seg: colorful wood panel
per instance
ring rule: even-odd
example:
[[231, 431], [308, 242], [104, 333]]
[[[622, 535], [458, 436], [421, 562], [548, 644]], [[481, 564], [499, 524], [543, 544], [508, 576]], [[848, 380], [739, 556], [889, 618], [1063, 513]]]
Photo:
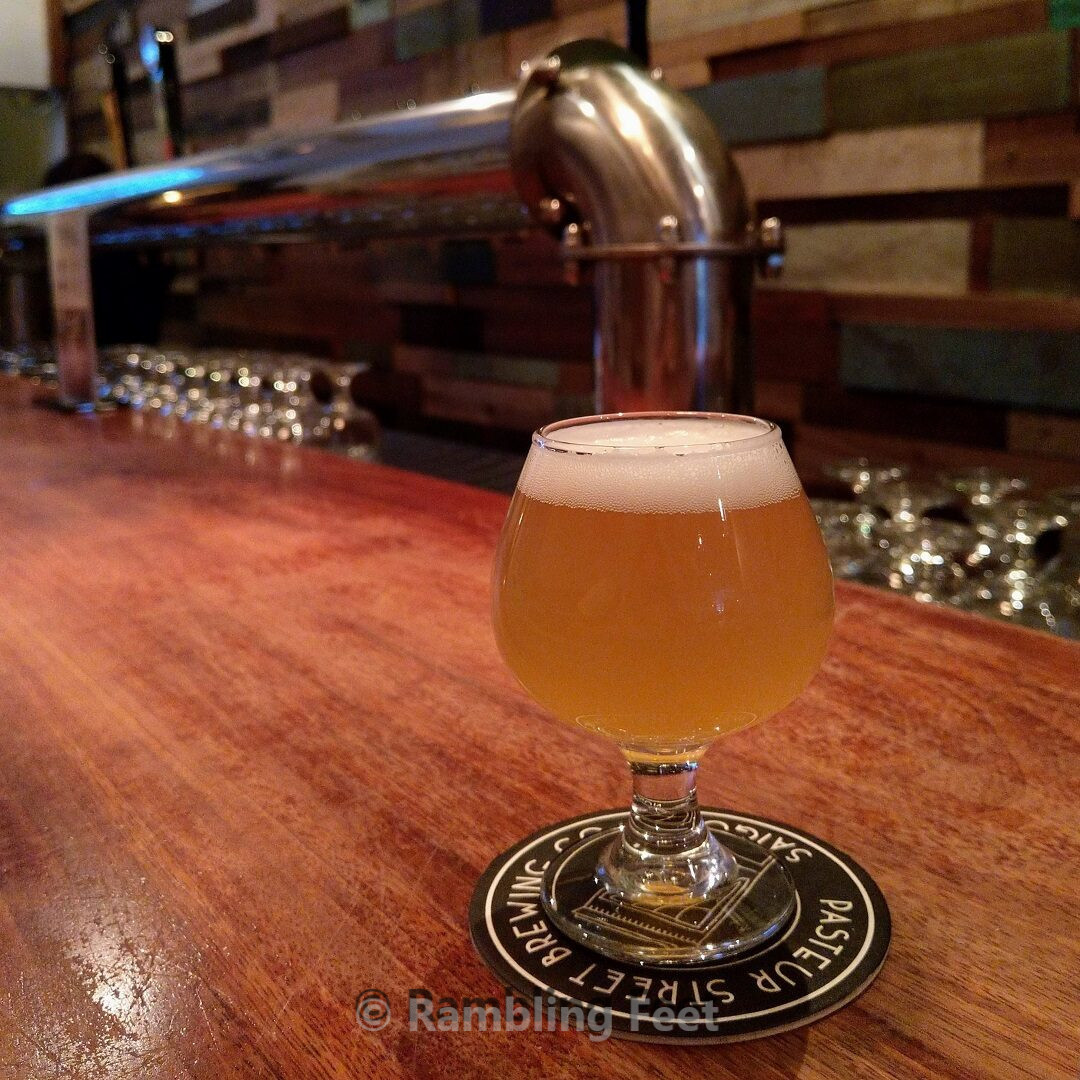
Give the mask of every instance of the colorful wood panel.
[[932, 220], [912, 222], [858, 222], [790, 227], [787, 231], [787, 253], [783, 276], [775, 284], [782, 288], [824, 289], [838, 291], [940, 293], [962, 294], [967, 291], [971, 224], [965, 221]]
[[863, 132], [841, 132], [820, 140], [797, 141], [741, 148], [734, 154], [751, 199], [869, 194], [978, 187], [983, 174], [983, 127], [977, 122], [957, 124], [920, 125]]
[[531, 430], [564, 416], [592, 412], [589, 395], [559, 395], [542, 388], [425, 375], [421, 379], [421, 410], [426, 416], [484, 427], [524, 430]]
[[[960, 12], [829, 36], [810, 36], [805, 27], [791, 40], [765, 48], [754, 48], [727, 55], [713, 55], [714, 78], [727, 78], [816, 64], [832, 68], [841, 65], [881, 59], [915, 52], [989, 41], [1028, 32], [1046, 30], [1046, 10], [1043, 0], [1014, 0], [1004, 6]], [[850, 9], [851, 4], [835, 9], [841, 13]]]
[[1042, 413], [1015, 411], [1008, 416], [1007, 445], [1009, 450], [1020, 453], [1062, 458], [1075, 457], [1080, 443], [1080, 418]]
[[828, 428], [929, 441], [952, 442], [989, 449], [1000, 448], [1006, 444], [1007, 407], [997, 403], [974, 402], [928, 395], [920, 389], [907, 393], [832, 386], [809, 385], [805, 387], [799, 422]]
[[1013, 5], [1016, 0], [856, 0], [856, 2], [810, 11], [805, 16], [805, 35], [810, 38], [826, 38], [884, 27], [902, 27], [908, 24]]
[[[348, 10], [351, 6], [350, 0], [277, 0], [279, 24], [284, 28], [295, 22], [302, 22], [330, 11], [343, 9]], [[389, 14], [389, 0], [371, 0], [386, 5], [386, 9], [381, 17], [386, 18]]]
[[652, 52], [654, 61], [659, 64], [685, 63], [695, 59], [702, 59], [760, 49], [779, 43], [800, 40], [806, 32], [805, 17], [798, 11], [736, 24], [717, 26], [700, 33], [668, 39], [654, 37]]
[[506, 73], [509, 78], [518, 78], [521, 63], [546, 54], [558, 45], [581, 38], [599, 38], [625, 46], [627, 32], [625, 3], [618, 1], [575, 12], [556, 19], [544, 21], [508, 33], [506, 41]]
[[710, 82], [711, 74], [709, 64], [703, 60], [696, 60], [683, 63], [666, 64], [662, 69], [664, 80], [670, 85], [680, 89], [700, 88], [705, 86]]
[[350, 27], [355, 30], [390, 19], [391, 5], [390, 0], [352, 0], [349, 10]]
[[947, 48], [932, 49], [837, 67], [829, 76], [829, 98], [832, 124], [839, 129], [882, 127], [913, 122], [926, 123], [1058, 110], [1068, 106], [1070, 95], [1070, 42], [1064, 32], [1042, 32]]
[[398, 61], [404, 61], [438, 51], [463, 42], [472, 40], [479, 36], [480, 26], [479, 0], [446, 0], [446, 2], [412, 11], [395, 20], [395, 56]]
[[0, 153], [0, 193], [8, 194], [34, 189], [40, 185], [47, 169], [61, 154], [65, 140], [65, 127], [63, 109], [59, 95], [48, 91], [41, 91], [0, 88], [0, 144], [4, 149]]
[[1080, 411], [1080, 335], [1046, 331], [1004, 331], [941, 329], [924, 327], [850, 325], [841, 328], [841, 378], [845, 386], [862, 389], [901, 392], [972, 401], [1063, 410]]
[[986, 182], [996, 184], [1075, 182], [1080, 176], [1080, 116], [1074, 111], [1055, 114], [988, 121], [986, 129]]
[[812, 9], [827, 8], [844, 3], [848, 0], [699, 0], [691, 5], [683, 0], [652, 0], [649, 6], [649, 26], [651, 36], [658, 41], [682, 38], [711, 31], [717, 27], [750, 24], [764, 20], [800, 14]]
[[544, 357], [531, 357], [448, 350], [398, 344], [393, 350], [393, 368], [401, 372], [424, 376], [531, 387], [566, 393], [588, 394], [592, 391], [593, 375], [591, 363], [557, 361]]
[[1003, 218], [993, 223], [990, 271], [990, 284], [993, 289], [1041, 294], [1080, 295], [1080, 222], [1054, 218]]
[[822, 135], [826, 129], [825, 68], [808, 67], [711, 83], [688, 93], [702, 107], [729, 145], [766, 142]]
[[[882, 323], [962, 329], [1024, 330], [1031, 329], [1080, 333], [1080, 299], [984, 292], [959, 296], [889, 295], [868, 295], [856, 293], [829, 295], [826, 302], [830, 318], [844, 323], [872, 325]], [[767, 295], [773, 298], [784, 297], [782, 292], [772, 289]], [[781, 318], [784, 312], [782, 308], [777, 314]]]
[[758, 379], [774, 382], [790, 380], [796, 371], [800, 385], [819, 384], [836, 385], [838, 377], [838, 328], [827, 294], [774, 289], [758, 290], [754, 298], [753, 319], [754, 371]]
[[189, 42], [194, 42], [248, 22], [256, 16], [256, 0], [222, 0], [222, 2], [211, 5], [188, 18], [186, 22], [186, 37]]
[[275, 131], [308, 130], [333, 124], [337, 121], [340, 103], [338, 83], [333, 79], [281, 91], [272, 97], [271, 126]]
[[510, 30], [550, 18], [554, 15], [552, 0], [516, 0], [512, 3], [507, 3], [503, 0], [480, 0], [480, 33], [486, 35]]

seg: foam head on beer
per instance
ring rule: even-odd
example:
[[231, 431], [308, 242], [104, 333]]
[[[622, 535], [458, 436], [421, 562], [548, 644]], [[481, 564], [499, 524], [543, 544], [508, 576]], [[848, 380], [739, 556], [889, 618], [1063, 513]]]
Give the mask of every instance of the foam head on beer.
[[556, 453], [530, 453], [519, 482], [519, 490], [530, 497], [554, 504], [635, 513], [663, 513], [745, 509], [797, 496], [802, 488], [776, 428], [762, 421], [716, 416], [705, 418], [661, 418], [600, 421], [556, 430], [546, 442]]
[[636, 755], [668, 756], [757, 721], [785, 707], [803, 688], [821, 663], [832, 621], [831, 577], [822, 539], [778, 430], [762, 420], [712, 415], [637, 417], [552, 424], [535, 438], [518, 485], [496, 559], [494, 608], [496, 635], [505, 660], [531, 695], [562, 720], [604, 732]]

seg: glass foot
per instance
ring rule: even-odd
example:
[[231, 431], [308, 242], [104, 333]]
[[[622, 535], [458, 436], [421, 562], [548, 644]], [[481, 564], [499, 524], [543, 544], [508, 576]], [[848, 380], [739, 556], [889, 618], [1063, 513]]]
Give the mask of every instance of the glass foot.
[[543, 877], [542, 900], [546, 913], [560, 930], [574, 940], [609, 958], [646, 964], [686, 964], [726, 958], [749, 950], [769, 940], [783, 928], [795, 908], [795, 888], [790, 874], [775, 858], [752, 840], [721, 830], [713, 830], [717, 840], [734, 856], [738, 876], [703, 899], [689, 904], [643, 903], [619, 899], [597, 880], [597, 866], [606, 847], [621, 836], [620, 829], [611, 829], [581, 841], [554, 859]]

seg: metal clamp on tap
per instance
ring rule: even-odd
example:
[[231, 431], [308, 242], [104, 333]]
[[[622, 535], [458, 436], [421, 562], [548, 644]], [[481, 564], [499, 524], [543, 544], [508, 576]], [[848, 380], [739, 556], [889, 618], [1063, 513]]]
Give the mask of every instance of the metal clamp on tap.
[[736, 258], [755, 257], [764, 276], [777, 276], [782, 268], [785, 248], [782, 224], [777, 217], [768, 217], [758, 225], [748, 225], [744, 236], [741, 240], [705, 242], [681, 242], [667, 237], [677, 234], [678, 223], [674, 215], [666, 215], [657, 227], [661, 238], [653, 242], [598, 245], [589, 245], [580, 226], [574, 223], [567, 226], [562, 237], [562, 259], [572, 263], [592, 262], [603, 260], [681, 259], [694, 258]]

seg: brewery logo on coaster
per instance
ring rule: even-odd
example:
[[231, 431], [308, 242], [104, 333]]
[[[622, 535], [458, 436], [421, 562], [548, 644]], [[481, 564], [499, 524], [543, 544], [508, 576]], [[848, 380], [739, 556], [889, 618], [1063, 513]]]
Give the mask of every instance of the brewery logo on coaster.
[[470, 906], [471, 935], [481, 958], [514, 995], [539, 1014], [562, 1018], [562, 1025], [594, 1029], [599, 1017], [613, 1035], [655, 1041], [718, 1042], [748, 1039], [799, 1027], [841, 1007], [867, 987], [883, 964], [890, 938], [890, 917], [884, 898], [870, 876], [849, 857], [819, 839], [780, 823], [714, 809], [703, 809], [705, 819], [722, 843], [726, 836], [748, 840], [762, 850], [760, 859], [744, 844], [737, 845], [740, 874], [736, 887], [714, 901], [681, 908], [650, 908], [611, 901], [599, 888], [589, 888], [573, 911], [576, 919], [609, 933], [616, 929], [628, 940], [696, 944], [723, 926], [738, 928], [740, 903], [750, 902], [761, 868], [775, 860], [786, 868], [796, 885], [796, 903], [791, 917], [774, 938], [748, 952], [728, 959], [676, 966], [612, 960], [567, 937], [556, 928], [540, 902], [541, 881], [550, 862], [571, 846], [619, 825], [625, 810], [589, 814], [542, 830], [496, 858], [479, 881]]

